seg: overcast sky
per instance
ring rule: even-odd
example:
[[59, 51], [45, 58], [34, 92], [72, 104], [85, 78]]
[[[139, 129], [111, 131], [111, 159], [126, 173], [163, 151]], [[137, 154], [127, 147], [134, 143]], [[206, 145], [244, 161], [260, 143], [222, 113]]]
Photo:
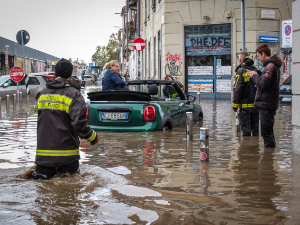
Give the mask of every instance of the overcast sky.
[[0, 27], [0, 36], [15, 41], [17, 32], [22, 29], [27, 31], [30, 35], [30, 40], [27, 46], [55, 56], [61, 58], [83, 59], [86, 63], [90, 63], [92, 54], [95, 52], [97, 45], [106, 45], [111, 34], [119, 29], [113, 26], [122, 26], [122, 20], [120, 15], [115, 13], [120, 13], [122, 8], [125, 4], [125, 0], [50, 0], [46, 1], [42, 0], [0, 0], [2, 24]]

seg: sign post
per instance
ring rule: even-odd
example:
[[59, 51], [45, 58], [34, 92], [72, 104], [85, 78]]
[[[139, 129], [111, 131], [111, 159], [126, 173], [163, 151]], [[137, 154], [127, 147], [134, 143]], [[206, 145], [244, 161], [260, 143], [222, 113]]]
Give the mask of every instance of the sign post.
[[289, 75], [291, 75], [291, 62], [292, 44], [292, 20], [285, 20], [283, 21], [282, 22], [282, 47], [281, 49], [284, 54], [288, 55], [289, 62], [289, 66], [288, 71], [289, 71]]
[[[136, 63], [137, 67], [136, 71], [137, 75], [137, 79], [140, 80], [140, 73], [139, 69], [140, 71], [139, 65], [140, 55], [140, 51], [144, 50], [146, 45], [144, 39], [137, 37], [139, 38], [136, 38], [133, 42], [133, 46], [136, 51], [137, 51], [136, 56], [137, 56], [136, 59]], [[138, 89], [140, 88], [139, 86]]]
[[17, 96], [19, 102], [19, 85], [18, 85], [20, 81], [24, 78], [24, 72], [22, 68], [18, 67], [13, 67], [9, 72], [10, 77], [13, 81], [17, 82]]
[[[27, 74], [26, 61], [25, 62], [24, 46], [29, 42], [30, 38], [30, 36], [28, 32], [24, 30], [21, 30], [17, 33], [16, 37], [17, 41], [21, 46], [22, 44], [23, 58], [23, 62], [24, 60], [23, 66], [25, 73], [26, 74]], [[19, 83], [17, 82], [18, 97], [17, 97], [19, 102]], [[28, 96], [30, 92], [28, 87], [27, 94], [27, 99], [29, 102], [29, 96]], [[28, 86], [28, 80], [30, 79], [26, 79], [26, 86]]]

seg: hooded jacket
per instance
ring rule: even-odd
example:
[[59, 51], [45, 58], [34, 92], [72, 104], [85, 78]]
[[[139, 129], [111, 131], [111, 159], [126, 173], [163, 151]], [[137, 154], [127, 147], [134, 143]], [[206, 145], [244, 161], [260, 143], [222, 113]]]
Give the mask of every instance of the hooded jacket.
[[79, 90], [71, 86], [66, 79], [57, 77], [59, 78], [52, 79], [47, 82], [47, 87], [42, 90], [38, 102], [38, 114], [37, 139], [36, 164], [39, 165], [55, 167], [72, 163], [80, 158], [79, 151], [79, 146], [80, 142], [78, 137], [86, 139], [91, 142], [96, 138], [96, 132], [91, 129], [87, 124], [86, 117], [86, 105], [84, 99]]
[[258, 71], [256, 67], [253, 66], [254, 62], [254, 61], [247, 56], [241, 64], [236, 68], [235, 73], [236, 71], [235, 81], [233, 89], [233, 101], [232, 106], [234, 110], [235, 110], [240, 107], [243, 109], [251, 109], [253, 112], [254, 106], [254, 101], [249, 99], [250, 94], [249, 83], [253, 82], [247, 72], [247, 70]]
[[118, 74], [113, 70], [107, 70], [105, 73], [104, 78], [103, 76], [102, 81], [103, 91], [117, 90], [121, 87], [126, 86], [126, 84]]
[[255, 101], [255, 107], [257, 108], [268, 109], [276, 110], [278, 108], [279, 96], [280, 72], [280, 67], [282, 66], [282, 62], [281, 58], [277, 55], [273, 55], [267, 60], [263, 63], [264, 69], [261, 77], [255, 73], [252, 77], [253, 81], [257, 85], [257, 89]]

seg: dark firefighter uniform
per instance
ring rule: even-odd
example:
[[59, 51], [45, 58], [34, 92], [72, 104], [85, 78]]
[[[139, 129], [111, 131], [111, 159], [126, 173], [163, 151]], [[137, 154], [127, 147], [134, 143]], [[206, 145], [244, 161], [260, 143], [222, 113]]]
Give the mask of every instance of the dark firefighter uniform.
[[[41, 94], [38, 100], [38, 114], [37, 137], [37, 143], [36, 158], [35, 162], [37, 166], [34, 172], [34, 179], [48, 179], [55, 175], [56, 170], [61, 173], [66, 172], [74, 173], [78, 170], [80, 157], [79, 150], [80, 141], [78, 137], [86, 139], [92, 143], [90, 144], [95, 144], [98, 140], [96, 132], [87, 125], [86, 116], [86, 105], [83, 97], [78, 89], [72, 84], [72, 80], [69, 81], [61, 77], [56, 77], [56, 78], [48, 81], [46, 88], [42, 90]], [[60, 65], [58, 61], [57, 65]]]
[[253, 136], [259, 136], [259, 110], [254, 108], [254, 100], [255, 99], [251, 100], [249, 82], [254, 82], [250, 80], [249, 72], [247, 74], [247, 70], [253, 70], [258, 71], [253, 65], [254, 61], [247, 56], [243, 62], [236, 68], [235, 73], [236, 71], [235, 81], [233, 89], [233, 101], [232, 105], [234, 110], [241, 109], [240, 117], [241, 127], [242, 132], [244, 136], [251, 136], [251, 132]]
[[[171, 85], [165, 85], [163, 89], [164, 96], [170, 98], [174, 98], [178, 97], [178, 94], [174, 87]], [[179, 87], [182, 91], [184, 94], [184, 89], [182, 83], [178, 81], [174, 81]]]

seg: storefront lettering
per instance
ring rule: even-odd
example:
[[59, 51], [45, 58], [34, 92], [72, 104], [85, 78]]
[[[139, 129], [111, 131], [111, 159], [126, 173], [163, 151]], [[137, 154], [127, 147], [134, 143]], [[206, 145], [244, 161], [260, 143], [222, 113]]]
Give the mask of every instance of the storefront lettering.
[[231, 38], [229, 37], [200, 37], [196, 38], [191, 38], [190, 41], [192, 47], [196, 46], [197, 47], [214, 47], [221, 46], [230, 47], [231, 45]]

